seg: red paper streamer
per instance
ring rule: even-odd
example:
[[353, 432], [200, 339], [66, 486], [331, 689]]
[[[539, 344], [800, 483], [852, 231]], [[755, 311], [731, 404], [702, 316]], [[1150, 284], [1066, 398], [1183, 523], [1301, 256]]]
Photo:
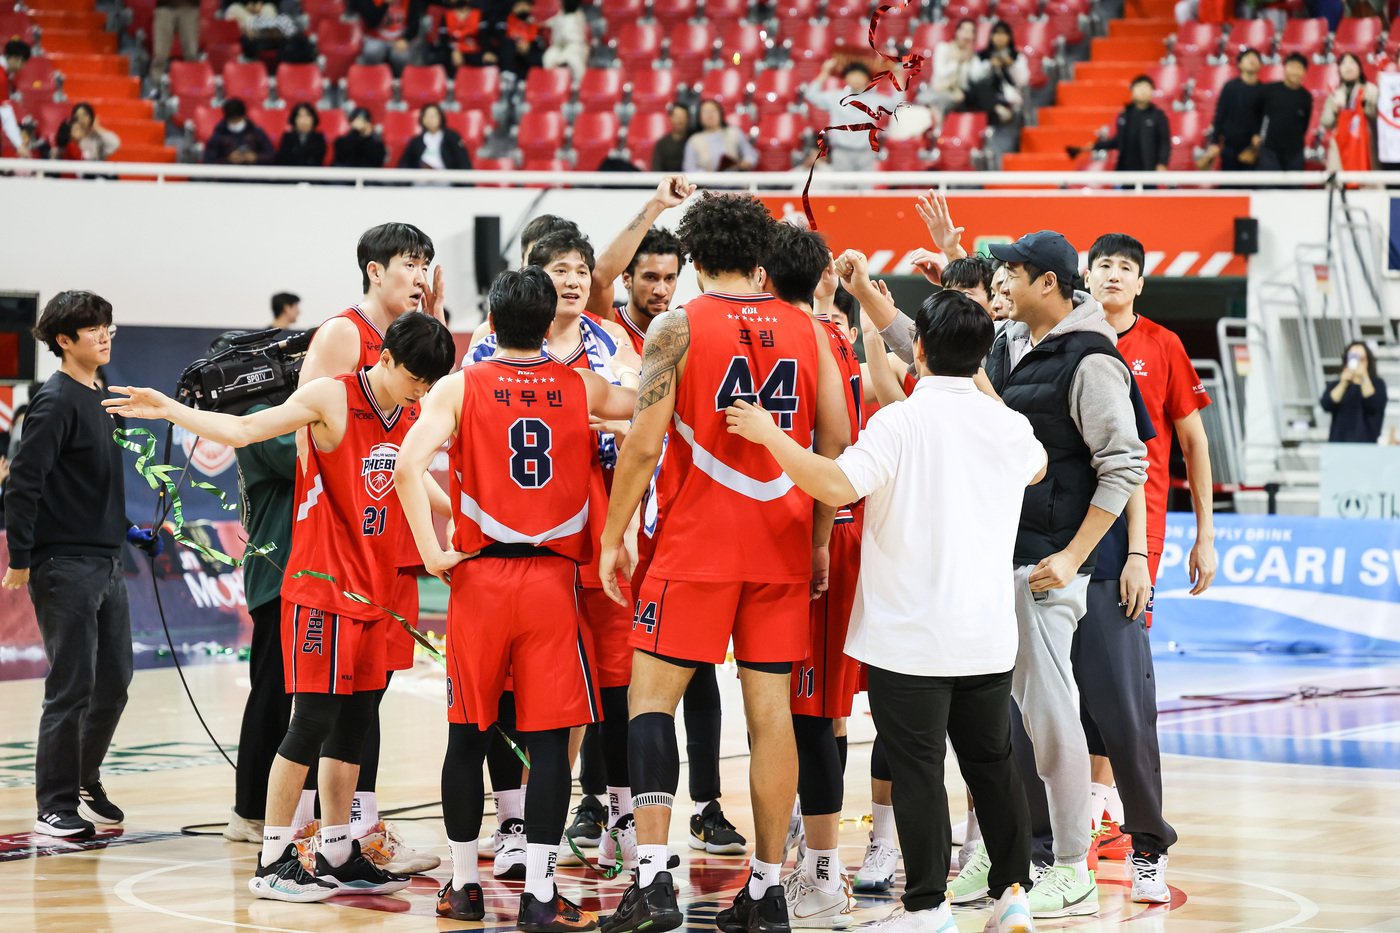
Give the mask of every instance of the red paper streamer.
[[[871, 152], [880, 152], [879, 132], [883, 129], [882, 120], [896, 112], [881, 106], [873, 109], [861, 101], [853, 99], [858, 95], [852, 94], [842, 100], [842, 104], [855, 107], [870, 118], [870, 122], [825, 127], [817, 133], [816, 151], [802, 195], [803, 207], [810, 229], [817, 230], [817, 224], [810, 203], [810, 189], [817, 161], [828, 156], [826, 134], [831, 131], [868, 131]], [[881, 4], [872, 14], [868, 30], [868, 41], [871, 48], [879, 57], [897, 65], [906, 73], [904, 85], [901, 86], [894, 70], [883, 71], [872, 79], [866, 90], [872, 89], [883, 83], [888, 83], [897, 94], [904, 95], [911, 80], [921, 72], [926, 57], [913, 51], [906, 55], [896, 57], [885, 54], [877, 45], [876, 36], [879, 22], [886, 13], [907, 8], [913, 0], [900, 0], [896, 3]]]

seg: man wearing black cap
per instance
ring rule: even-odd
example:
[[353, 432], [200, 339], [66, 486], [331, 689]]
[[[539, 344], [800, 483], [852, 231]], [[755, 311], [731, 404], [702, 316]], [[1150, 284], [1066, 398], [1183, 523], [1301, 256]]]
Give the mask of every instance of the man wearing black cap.
[[[1026, 415], [1050, 459], [1045, 481], [1025, 490], [1014, 554], [1019, 645], [1011, 690], [1034, 746], [1037, 770], [1047, 785], [1056, 864], [1045, 869], [1031, 893], [1031, 911], [1037, 918], [1097, 914], [1097, 891], [1086, 861], [1091, 838], [1089, 757], [1079, 715], [1079, 698], [1071, 670], [1070, 651], [1076, 625], [1085, 612], [1087, 587], [1097, 545], [1146, 476], [1146, 448], [1140, 439], [1130, 395], [1131, 375], [1115, 349], [1115, 337], [1098, 302], [1072, 285], [1079, 264], [1077, 251], [1058, 233], [1041, 230], [1012, 243], [991, 247], [992, 256], [1005, 262], [1010, 322], [994, 343], [985, 369], [993, 387], [1009, 407]], [[975, 856], [949, 888], [955, 903], [971, 899], [981, 880]]]

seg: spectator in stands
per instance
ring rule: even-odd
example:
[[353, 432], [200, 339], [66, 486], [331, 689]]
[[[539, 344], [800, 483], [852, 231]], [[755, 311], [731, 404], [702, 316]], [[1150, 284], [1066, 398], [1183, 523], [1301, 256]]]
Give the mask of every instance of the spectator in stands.
[[500, 68], [513, 73], [523, 81], [530, 69], [542, 66], [546, 43], [546, 37], [540, 24], [534, 21], [533, 0], [516, 0], [506, 21], [504, 36], [499, 45]]
[[1270, 83], [1263, 87], [1259, 103], [1261, 130], [1253, 143], [1259, 147], [1258, 168], [1262, 171], [1302, 171], [1305, 166], [1305, 137], [1310, 122], [1313, 103], [1312, 95], [1303, 85], [1308, 66], [1307, 59], [1299, 53], [1291, 53], [1285, 60], [1283, 81]]
[[351, 112], [350, 127], [347, 133], [334, 141], [332, 166], [341, 167], [384, 168], [387, 154], [384, 144], [375, 134], [375, 127], [369, 111], [365, 108], [360, 107]]
[[746, 171], [756, 166], [758, 156], [757, 151], [747, 137], [736, 128], [728, 126], [722, 106], [716, 99], [701, 100], [698, 110], [699, 128], [686, 142], [683, 159], [683, 172]]
[[1130, 87], [1132, 100], [1118, 116], [1113, 136], [1102, 136], [1093, 147], [1098, 150], [1114, 150], [1118, 151], [1117, 170], [1122, 171], [1165, 171], [1169, 167], [1171, 148], [1171, 132], [1167, 115], [1152, 102], [1155, 84], [1146, 74], [1134, 77]]
[[288, 123], [288, 129], [282, 133], [274, 160], [276, 164], [287, 166], [321, 166], [325, 164], [328, 146], [325, 136], [319, 129], [319, 113], [307, 103], [300, 103], [293, 108]]
[[252, 0], [245, 7], [250, 14], [241, 21], [241, 43], [244, 56], [250, 59], [262, 61], [271, 74], [281, 62], [306, 63], [315, 61], [315, 50], [295, 19], [281, 12], [276, 3], [271, 0]]
[[563, 0], [561, 11], [546, 21], [545, 26], [550, 38], [549, 46], [545, 49], [542, 60], [544, 67], [569, 67], [576, 82], [581, 79], [586, 69], [589, 53], [589, 34], [586, 20], [581, 7], [581, 0]]
[[273, 294], [271, 301], [272, 319], [270, 327], [286, 330], [294, 328], [299, 317], [300, 310], [299, 306], [300, 300], [299, 296], [293, 293], [284, 292]]
[[69, 119], [62, 124], [56, 134], [55, 146], [61, 159], [93, 161], [105, 161], [119, 149], [121, 141], [117, 135], [101, 125], [91, 104], [86, 102], [80, 102], [74, 106]]
[[1376, 360], [1366, 343], [1358, 341], [1348, 345], [1342, 361], [1343, 367], [1339, 379], [1328, 384], [1320, 400], [1321, 408], [1332, 415], [1329, 437], [1329, 442], [1376, 443], [1380, 435], [1384, 420], [1387, 401], [1386, 383], [1376, 375]]
[[247, 107], [241, 99], [233, 98], [226, 101], [223, 106], [223, 119], [218, 123], [205, 144], [203, 162], [211, 164], [250, 165], [272, 163], [275, 153], [271, 140], [261, 128], [247, 118]]
[[953, 39], [939, 44], [934, 53], [932, 81], [925, 85], [920, 94], [920, 102], [931, 105], [943, 113], [960, 108], [965, 98], [976, 53], [975, 46], [977, 27], [973, 18], [960, 19], [955, 28]]
[[1321, 127], [1336, 130], [1329, 145], [1328, 168], [1332, 170], [1369, 171], [1373, 168], [1373, 141], [1375, 137], [1373, 129], [1377, 114], [1378, 88], [1366, 78], [1360, 59], [1348, 51], [1338, 61], [1340, 85], [1326, 98], [1320, 120]]
[[152, 25], [152, 55], [150, 76], [156, 80], [166, 71], [172, 50], [174, 37], [178, 31], [183, 61], [195, 61], [199, 56], [200, 14], [199, 0], [156, 0]]
[[1208, 145], [1197, 166], [1207, 170], [1218, 155], [1221, 171], [1250, 171], [1256, 167], [1258, 152], [1256, 139], [1260, 131], [1260, 101], [1263, 87], [1258, 79], [1262, 62], [1260, 54], [1254, 49], [1246, 48], [1237, 55], [1238, 76], [1226, 82], [1218, 97], [1212, 125], [1206, 138]]
[[396, 75], [412, 60], [412, 43], [417, 39], [426, 4], [425, 0], [349, 0], [349, 10], [360, 18], [365, 36], [360, 60], [367, 64], [389, 63]]
[[[835, 58], [824, 62], [817, 79], [803, 88], [803, 96], [810, 105], [827, 109], [827, 126], [866, 125], [871, 122], [868, 114], [843, 100], [858, 94], [861, 103], [878, 113], [881, 107], [892, 111], [901, 101], [895, 94], [877, 92], [865, 93], [871, 81], [870, 68], [861, 61], [851, 61], [842, 70], [843, 87], [824, 91], [823, 84], [836, 68]], [[831, 131], [826, 135], [829, 168], [840, 171], [874, 171], [878, 154], [871, 150], [868, 131]]]
[[439, 22], [437, 33], [433, 40], [430, 56], [433, 61], [444, 66], [449, 75], [455, 76], [457, 69], [463, 67], [479, 67], [484, 64], [484, 30], [483, 15], [478, 0], [450, 0]]
[[692, 133], [692, 127], [690, 113], [687, 107], [679, 103], [675, 103], [670, 108], [669, 115], [671, 128], [669, 133], [662, 137], [656, 142], [651, 158], [651, 170], [656, 172], [677, 173], [683, 172], [686, 144]]
[[16, 146], [16, 157], [23, 159], [33, 159], [42, 160], [51, 158], [52, 151], [49, 141], [40, 133], [36, 120], [28, 116], [18, 122], [19, 140]]
[[429, 104], [422, 109], [419, 122], [422, 132], [411, 139], [400, 157], [397, 167], [442, 170], [470, 170], [473, 164], [461, 135], [445, 125], [444, 110], [438, 104]]
[[1011, 26], [1003, 21], [997, 21], [992, 27], [987, 46], [979, 54], [970, 71], [968, 94], [963, 108], [987, 113], [992, 125], [1012, 124], [1022, 111], [1030, 80], [1029, 65], [1016, 47]]
[[31, 57], [32, 51], [29, 45], [18, 38], [6, 42], [3, 52], [5, 73], [12, 80], [17, 73]]

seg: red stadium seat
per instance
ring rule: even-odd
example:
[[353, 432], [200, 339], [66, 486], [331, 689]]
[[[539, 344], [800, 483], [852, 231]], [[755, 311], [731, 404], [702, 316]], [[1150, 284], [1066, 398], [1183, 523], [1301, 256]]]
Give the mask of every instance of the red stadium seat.
[[800, 85], [792, 71], [784, 68], [773, 68], [761, 72], [757, 77], [753, 96], [754, 104], [760, 116], [770, 113], [787, 112], [800, 96]]
[[1383, 34], [1381, 20], [1377, 17], [1346, 17], [1340, 22], [1333, 38], [1332, 54], [1335, 59], [1348, 52], [1356, 55], [1364, 61], [1376, 53], [1379, 48]]
[[1048, 81], [1045, 71], [1045, 60], [1055, 56], [1065, 40], [1061, 34], [1056, 31], [1053, 23], [1048, 20], [1031, 21], [1014, 33], [1020, 51], [1026, 58], [1031, 77], [1031, 87], [1043, 87]]
[[578, 100], [584, 110], [589, 111], [613, 110], [620, 104], [623, 94], [623, 74], [619, 68], [588, 68], [580, 81], [578, 92]]
[[194, 138], [200, 144], [206, 142], [218, 124], [224, 118], [220, 108], [206, 105], [202, 105], [194, 108], [187, 122], [192, 123], [192, 130]]
[[1223, 40], [1223, 31], [1219, 25], [1193, 22], [1179, 25], [1172, 44], [1172, 52], [1178, 63], [1188, 67], [1198, 67], [1205, 63], [1206, 59], [1219, 54]]
[[446, 72], [441, 65], [413, 66], [404, 67], [400, 82], [400, 100], [410, 108], [420, 108], [429, 104], [442, 104], [448, 97], [448, 89]]
[[868, 20], [874, 5], [868, 0], [828, 0], [826, 14], [829, 19], [849, 19], [863, 16]]
[[329, 108], [318, 111], [319, 121], [318, 128], [325, 138], [327, 143], [326, 165], [330, 163], [334, 141], [349, 132], [349, 124], [348, 117], [345, 111], [338, 108]]
[[922, 154], [928, 140], [922, 136], [910, 139], [894, 140], [886, 140], [882, 142], [883, 159], [876, 165], [881, 171], [919, 171], [926, 167], [926, 160]]
[[410, 140], [421, 132], [419, 121], [420, 112], [416, 110], [404, 111], [386, 110], [379, 119], [381, 136], [387, 151], [386, 166], [396, 166], [401, 155]]
[[744, 104], [747, 98], [747, 84], [743, 75], [739, 70], [732, 68], [723, 68], [708, 72], [702, 81], [699, 93], [701, 99], [716, 99], [726, 112]]
[[289, 110], [281, 108], [270, 109], [250, 106], [248, 110], [248, 119], [261, 128], [268, 136], [275, 147], [283, 132], [288, 128]]
[[1264, 84], [1279, 82], [1283, 80], [1284, 70], [1282, 62], [1276, 62], [1276, 63], [1263, 65], [1260, 70], [1259, 75], [1259, 81]]
[[783, 43], [791, 60], [791, 66], [801, 82], [812, 81], [819, 72], [823, 63], [830, 58], [834, 50], [834, 39], [828, 24], [808, 22], [799, 25], [784, 34]]
[[389, 64], [382, 64], [368, 65], [356, 64], [349, 67], [344, 83], [344, 96], [356, 106], [367, 107], [378, 119], [393, 97], [393, 77]]
[[344, 22], [339, 20], [321, 20], [316, 27], [316, 44], [318, 53], [325, 60], [324, 69], [327, 78], [337, 82], [346, 76], [349, 67], [358, 58], [363, 41], [362, 31], [359, 21]]
[[303, 13], [307, 15], [311, 23], [318, 25], [323, 22], [341, 20], [346, 14], [345, 0], [301, 0], [300, 6]]
[[652, 151], [657, 141], [670, 131], [669, 119], [665, 113], [652, 111], [636, 113], [627, 124], [627, 142], [628, 156], [631, 161], [649, 169]]
[[[853, 18], [831, 19], [830, 27], [834, 48], [856, 54], [870, 55], [871, 50], [869, 32], [869, 16], [861, 18]], [[895, 53], [899, 40], [905, 37], [893, 35], [888, 28], [882, 28], [877, 40], [888, 53]]]
[[1154, 100], [1165, 109], [1170, 110], [1171, 104], [1182, 99], [1185, 92], [1188, 75], [1179, 65], [1158, 65], [1147, 69], [1146, 73], [1152, 78], [1156, 86]]
[[13, 93], [27, 100], [38, 102], [50, 100], [54, 97], [58, 89], [58, 73], [51, 61], [43, 57], [32, 57], [15, 74], [12, 85]]
[[647, 23], [628, 22], [613, 33], [617, 37], [609, 42], [623, 67], [632, 70], [639, 70], [650, 67], [661, 55], [663, 33], [659, 25]]
[[308, 103], [314, 106], [323, 98], [325, 89], [323, 77], [319, 67], [314, 64], [303, 64], [283, 63], [277, 69], [277, 86], [278, 96], [288, 107], [300, 103]]
[[779, 0], [774, 7], [773, 13], [777, 20], [779, 33], [785, 34], [819, 18], [819, 5], [818, 0]]
[[1069, 45], [1077, 45], [1085, 41], [1086, 36], [1084, 30], [1088, 20], [1087, 14], [1073, 9], [1066, 9], [1067, 4], [1053, 0], [1047, 4], [1045, 20], [1051, 32]]
[[987, 117], [984, 113], [959, 112], [948, 114], [941, 129], [938, 140], [940, 156], [938, 167], [944, 171], [967, 171], [974, 169], [974, 155], [981, 150], [987, 133]]
[[1325, 65], [1310, 67], [1304, 78], [1304, 85], [1314, 97], [1314, 113], [1320, 113], [1325, 97], [1337, 88], [1340, 84], [1340, 77], [1337, 65], [1329, 63]]
[[750, 9], [750, 0], [704, 0], [704, 17], [712, 23], [731, 22], [746, 18]]
[[697, 0], [664, 0], [660, 3], [654, 4], [652, 14], [666, 31], [673, 34], [676, 27], [696, 17], [698, 10]]
[[[990, 15], [990, 0], [951, 0], [942, 7], [941, 15], [953, 23], [965, 18], [980, 20], [987, 19]], [[982, 47], [982, 43], [978, 43], [978, 48]]]
[[682, 22], [675, 25], [669, 34], [668, 56], [678, 80], [687, 85], [697, 84], [703, 75], [705, 63], [712, 53], [715, 45], [715, 30], [711, 24]]
[[217, 73], [221, 73], [226, 65], [237, 61], [241, 54], [241, 36], [238, 24], [231, 20], [216, 19], [200, 26], [200, 45], [210, 65]]
[[642, 18], [645, 12], [645, 0], [601, 0], [599, 8], [603, 18], [608, 23], [608, 33], [614, 35], [627, 24], [634, 23]]
[[1010, 22], [1024, 22], [1039, 12], [1040, 5], [1039, 0], [995, 0], [991, 14], [993, 18]]
[[1215, 102], [1224, 86], [1236, 73], [1232, 65], [1209, 66], [1195, 72], [1193, 76], [1192, 98], [1198, 108], [1213, 110]]
[[548, 109], [557, 110], [569, 100], [572, 94], [572, 72], [567, 68], [534, 68], [529, 71], [525, 84], [525, 103], [532, 109]]
[[1278, 55], [1285, 56], [1295, 52], [1301, 54], [1311, 62], [1322, 55], [1329, 37], [1329, 28], [1327, 20], [1322, 18], [1288, 20], [1278, 42]]
[[759, 154], [758, 171], [785, 171], [793, 168], [793, 155], [802, 145], [803, 127], [799, 116], [789, 113], [770, 113], [761, 118], [758, 125], [755, 145]]
[[1172, 134], [1174, 147], [1184, 147], [1190, 149], [1201, 148], [1204, 144], [1204, 138], [1210, 126], [1210, 120], [1203, 111], [1172, 111], [1168, 116]]
[[580, 170], [593, 171], [616, 148], [620, 135], [620, 121], [616, 114], [610, 111], [584, 112], [575, 119], [572, 134], [572, 146], [576, 154], [575, 167]]
[[182, 123], [190, 118], [195, 107], [207, 104], [213, 100], [217, 93], [217, 88], [213, 71], [207, 61], [190, 62], [182, 61], [171, 61], [168, 66], [169, 90], [170, 95], [178, 100], [176, 114], [178, 121]]
[[635, 111], [659, 111], [667, 109], [676, 100], [677, 84], [674, 73], [667, 69], [655, 69], [628, 76], [626, 86], [630, 88], [629, 99]]
[[269, 86], [266, 68], [259, 62], [230, 62], [223, 67], [223, 98], [241, 99], [248, 107], [261, 106], [268, 97]]
[[915, 29], [911, 39], [911, 49], [914, 53], [925, 56], [928, 60], [925, 64], [925, 70], [930, 70], [932, 57], [938, 45], [951, 39], [953, 32], [953, 23], [945, 19], [930, 23], [920, 23]]
[[1252, 48], [1268, 58], [1272, 53], [1275, 41], [1275, 32], [1273, 22], [1265, 19], [1255, 19], [1253, 20], [1234, 20], [1228, 36], [1228, 50], [1232, 60], [1243, 48]]
[[446, 112], [446, 124], [461, 136], [469, 153], [474, 154], [481, 146], [489, 130], [487, 114], [478, 110], [460, 110]]
[[563, 141], [565, 124], [563, 117], [559, 112], [540, 109], [535, 109], [523, 115], [520, 120], [518, 130], [518, 145], [525, 160], [554, 158]]
[[758, 64], [763, 61], [772, 43], [767, 31], [760, 26], [751, 23], [735, 20], [725, 20], [720, 26], [720, 57], [724, 66], [737, 68], [747, 77], [752, 77]]
[[494, 66], [486, 67], [464, 67], [458, 69], [454, 82], [454, 99], [461, 108], [469, 110], [482, 110], [489, 113], [500, 96], [500, 70]]
[[10, 10], [12, 11], [0, 11], [0, 45], [12, 40], [21, 40], [32, 47], [37, 43], [38, 31], [31, 16], [25, 12]]

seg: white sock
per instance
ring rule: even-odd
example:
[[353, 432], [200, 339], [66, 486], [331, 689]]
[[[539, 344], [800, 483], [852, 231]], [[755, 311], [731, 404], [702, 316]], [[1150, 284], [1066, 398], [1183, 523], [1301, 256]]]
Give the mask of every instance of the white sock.
[[890, 845], [896, 845], [896, 833], [893, 809], [892, 805], [883, 805], [872, 802], [873, 820], [872, 830], [874, 840], [882, 841]]
[[508, 819], [523, 819], [523, 811], [524, 793], [523, 788], [514, 790], [493, 793], [496, 806], [498, 824], [503, 826]]
[[553, 900], [555, 889], [554, 878], [558, 847], [543, 844], [527, 843], [527, 851], [525, 892], [534, 896], [539, 901], [548, 903]]
[[453, 863], [452, 887], [457, 890], [470, 883], [480, 884], [480, 879], [478, 863], [478, 841], [474, 839], [469, 842], [459, 842], [449, 841], [449, 846]]
[[1120, 824], [1124, 821], [1123, 803], [1115, 785], [1109, 788], [1106, 802], [1106, 806], [1111, 820]]
[[982, 835], [976, 813], [975, 808], [969, 808], [967, 812], [967, 816], [964, 840], [967, 843], [974, 843], [982, 839]]
[[1087, 883], [1090, 879], [1090, 875], [1086, 859], [1081, 859], [1075, 862], [1065, 862], [1056, 857], [1055, 864], [1057, 867], [1062, 866], [1067, 866], [1075, 869], [1077, 880], [1081, 883]]
[[323, 854], [328, 864], [333, 867], [338, 867], [345, 864], [351, 856], [352, 849], [351, 845], [350, 826], [346, 824], [337, 826], [322, 826], [319, 832], [318, 852]]
[[361, 838], [370, 833], [379, 821], [379, 814], [375, 792], [361, 792], [357, 791], [352, 799], [350, 822], [352, 829], [352, 838]]
[[304, 789], [301, 793], [292, 823], [293, 829], [300, 829], [314, 820], [315, 816], [315, 805], [317, 797], [317, 791]]
[[279, 858], [292, 838], [294, 831], [292, 827], [277, 827], [265, 825], [263, 836], [263, 845], [260, 857], [260, 866], [268, 866]]
[[653, 882], [658, 874], [666, 869], [669, 856], [669, 852], [666, 845], [658, 845], [640, 844], [637, 848], [638, 857], [637, 874], [637, 882], [640, 887], [647, 887]]
[[630, 787], [618, 787], [608, 786], [607, 791], [608, 797], [609, 827], [615, 826], [622, 817], [633, 813], [632, 797]]
[[833, 893], [841, 888], [842, 867], [838, 848], [820, 850], [809, 847], [806, 851], [803, 869], [805, 877], [818, 889], [826, 893]]
[[713, 801], [707, 800], [703, 801], [694, 801], [694, 811], [695, 815], [703, 815], [704, 809]]
[[1108, 797], [1112, 789], [1106, 785], [1095, 783], [1091, 783], [1090, 803], [1091, 825], [1093, 831], [1098, 831], [1107, 809], [1107, 803]]
[[754, 857], [751, 861], [751, 873], [748, 880], [748, 889], [750, 897], [756, 900], [761, 898], [767, 891], [769, 887], [780, 883], [781, 864], [763, 862]]

